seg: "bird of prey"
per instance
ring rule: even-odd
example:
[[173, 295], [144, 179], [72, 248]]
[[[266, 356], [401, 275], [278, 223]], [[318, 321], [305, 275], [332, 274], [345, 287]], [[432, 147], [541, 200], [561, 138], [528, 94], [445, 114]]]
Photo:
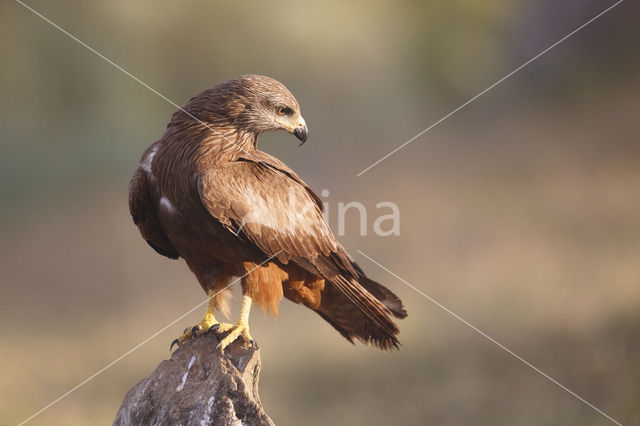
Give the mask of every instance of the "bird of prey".
[[[280, 130], [293, 134], [303, 143], [307, 140], [308, 130], [296, 99], [283, 84], [271, 78], [257, 75], [243, 75], [203, 91], [174, 113], [162, 137], [144, 151], [139, 166], [131, 178], [129, 189], [130, 212], [143, 238], [159, 254], [175, 259], [182, 257], [209, 297], [209, 305], [202, 321], [173, 342], [179, 344], [211, 329], [227, 334], [217, 346], [221, 351], [240, 336], [251, 345], [255, 344], [249, 333], [249, 313], [252, 302], [276, 317], [281, 297], [303, 304], [317, 313], [352, 343], [357, 339], [385, 350], [398, 347], [398, 328], [392, 319], [406, 316], [401, 300], [387, 288], [369, 279], [333, 235], [323, 217], [321, 200], [292, 170], [279, 160], [257, 148], [258, 137], [262, 132]], [[238, 324], [219, 323], [214, 310], [225, 310], [225, 291], [233, 277], [241, 277], [243, 300]]]

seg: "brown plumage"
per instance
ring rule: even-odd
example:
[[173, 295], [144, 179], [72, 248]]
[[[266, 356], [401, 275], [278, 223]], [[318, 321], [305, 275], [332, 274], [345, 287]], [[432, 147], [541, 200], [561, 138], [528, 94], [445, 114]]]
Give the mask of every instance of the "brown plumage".
[[[321, 200], [291, 169], [274, 157], [257, 149], [258, 135], [264, 131], [286, 130], [305, 142], [308, 133], [297, 101], [284, 85], [268, 77], [253, 75], [244, 75], [201, 92], [173, 115], [163, 136], [146, 150], [131, 180], [129, 198], [131, 214], [143, 237], [157, 252], [171, 258], [183, 257], [203, 288], [212, 295], [223, 289], [234, 276], [241, 277], [244, 297], [276, 316], [282, 295], [315, 311], [352, 343], [356, 338], [384, 349], [397, 347], [399, 330], [390, 317], [404, 318], [406, 314], [398, 297], [381, 285], [369, 279], [335, 238], [322, 216]], [[223, 308], [223, 293], [215, 295], [211, 308]]]

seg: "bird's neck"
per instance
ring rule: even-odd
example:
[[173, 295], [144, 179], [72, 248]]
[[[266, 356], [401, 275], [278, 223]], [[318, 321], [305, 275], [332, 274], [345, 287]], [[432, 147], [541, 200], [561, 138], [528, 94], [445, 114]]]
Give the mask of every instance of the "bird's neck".
[[200, 146], [204, 151], [216, 151], [220, 154], [227, 153], [234, 157], [257, 149], [257, 134], [253, 133], [243, 132], [236, 129], [216, 128], [214, 129], [207, 129], [205, 137], [201, 139]]
[[258, 137], [257, 133], [249, 132], [235, 132], [235, 138], [230, 138], [230, 142], [232, 142], [236, 145], [239, 150], [244, 151], [253, 151], [257, 149]]
[[212, 156], [222, 161], [226, 158], [232, 161], [246, 153], [257, 150], [258, 135], [254, 132], [244, 131], [229, 123], [206, 123], [189, 120], [184, 122], [170, 124], [163, 138], [167, 148], [183, 153], [180, 158], [192, 158], [197, 162], [196, 158], [208, 157]]

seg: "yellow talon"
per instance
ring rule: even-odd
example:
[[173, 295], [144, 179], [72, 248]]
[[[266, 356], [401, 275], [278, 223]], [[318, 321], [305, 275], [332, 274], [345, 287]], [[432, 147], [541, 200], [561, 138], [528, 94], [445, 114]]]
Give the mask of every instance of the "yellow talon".
[[234, 327], [234, 324], [221, 323], [215, 318], [214, 311], [214, 296], [216, 293], [212, 290], [208, 290], [209, 300], [208, 306], [204, 317], [200, 323], [189, 329], [185, 329], [183, 334], [172, 342], [171, 349], [175, 343], [179, 347], [187, 340], [193, 338], [206, 332], [212, 327], [217, 326], [216, 328], [220, 331], [225, 331]]
[[[250, 296], [244, 295], [241, 311], [240, 318], [237, 324], [225, 324], [224, 330], [222, 326], [218, 329], [221, 331], [226, 331], [231, 330], [229, 334], [217, 345], [216, 349], [220, 349], [222, 353], [226, 347], [233, 342], [240, 336], [248, 343], [254, 346], [255, 342], [249, 333], [249, 314], [252, 300]], [[225, 326], [229, 325], [229, 327]]]

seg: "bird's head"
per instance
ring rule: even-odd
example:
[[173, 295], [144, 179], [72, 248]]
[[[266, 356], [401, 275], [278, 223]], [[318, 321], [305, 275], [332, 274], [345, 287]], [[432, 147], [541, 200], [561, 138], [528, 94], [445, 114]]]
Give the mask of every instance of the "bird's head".
[[218, 124], [230, 124], [240, 131], [257, 135], [265, 131], [280, 130], [293, 134], [303, 143], [308, 139], [308, 129], [304, 119], [301, 114], [299, 105], [296, 99], [284, 85], [276, 80], [265, 76], [248, 74], [220, 84], [204, 92], [193, 99], [188, 105], [196, 104], [197, 108], [194, 112], [198, 118]]

